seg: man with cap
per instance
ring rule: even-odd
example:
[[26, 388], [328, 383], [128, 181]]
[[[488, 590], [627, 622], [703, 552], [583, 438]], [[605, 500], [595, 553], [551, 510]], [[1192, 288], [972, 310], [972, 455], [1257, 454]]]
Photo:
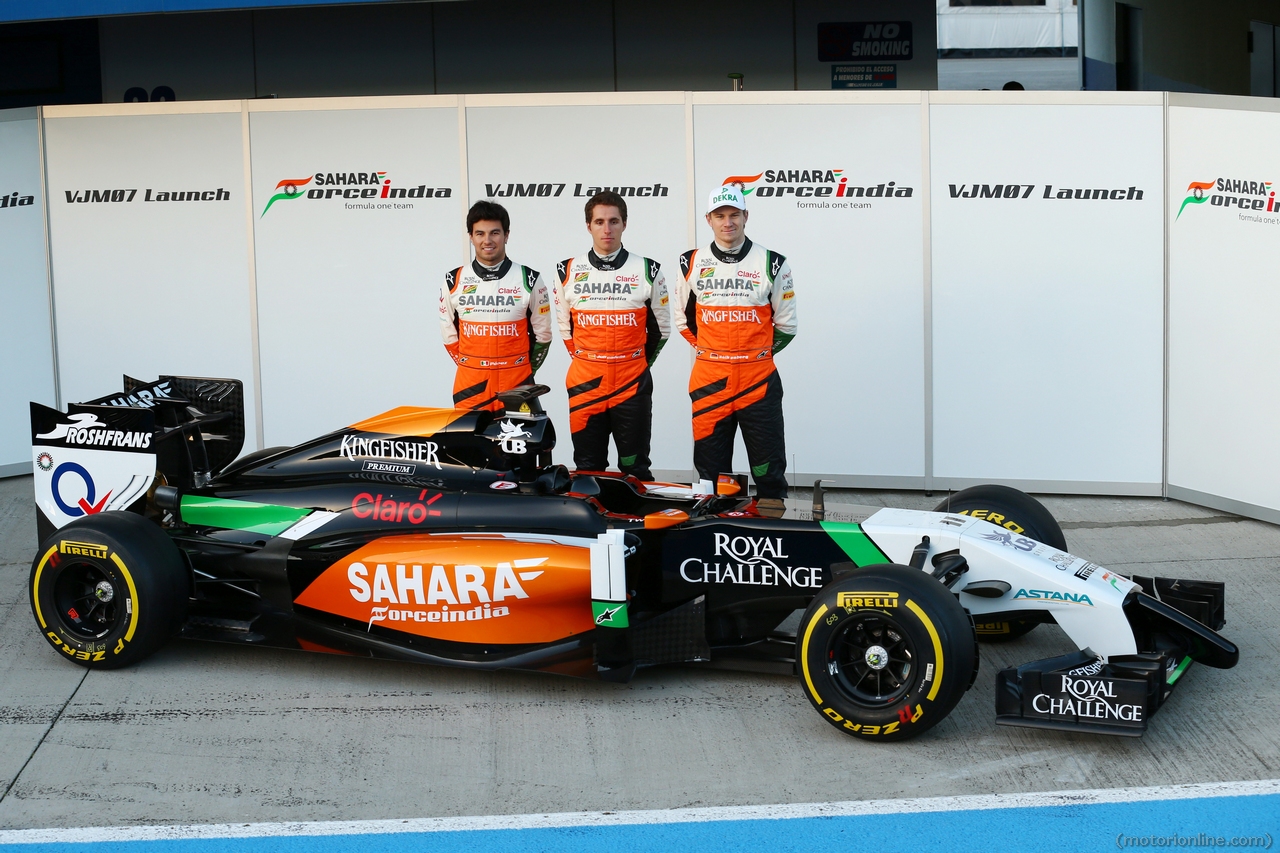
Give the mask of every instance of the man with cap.
[[480, 200], [471, 207], [465, 223], [476, 257], [469, 265], [448, 271], [438, 300], [443, 343], [457, 366], [452, 400], [455, 408], [500, 410], [503, 404], [497, 399], [500, 393], [533, 381], [533, 375], [546, 357], [552, 335], [550, 290], [537, 271], [511, 262], [504, 252], [510, 229], [509, 214], [500, 204]]
[[605, 190], [593, 196], [585, 205], [586, 225], [594, 246], [585, 254], [560, 262], [553, 294], [562, 337], [573, 359], [566, 378], [575, 466], [580, 470], [604, 471], [608, 464], [608, 444], [611, 433], [617, 449], [619, 471], [651, 481], [650, 458], [653, 383], [649, 368], [670, 335], [670, 305], [665, 279], [658, 262], [627, 251], [621, 240], [627, 224], [627, 203], [617, 192]]
[[693, 405], [694, 463], [700, 477], [714, 482], [719, 474], [731, 471], [735, 432], [740, 428], [757, 490], [757, 506], [762, 515], [781, 516], [787, 494], [782, 383], [772, 358], [793, 339], [797, 331], [795, 296], [792, 274], [784, 256], [753, 242], [744, 235], [748, 214], [740, 186], [723, 186], [710, 193], [705, 217], [714, 238], [707, 247], [691, 250], [681, 255], [681, 279], [677, 282], [673, 317], [676, 329], [694, 346], [696, 357], [688, 387]]

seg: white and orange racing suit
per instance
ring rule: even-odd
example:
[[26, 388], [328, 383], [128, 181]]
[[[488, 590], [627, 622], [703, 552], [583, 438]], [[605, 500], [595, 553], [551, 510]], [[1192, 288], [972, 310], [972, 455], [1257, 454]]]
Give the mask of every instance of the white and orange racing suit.
[[592, 251], [559, 263], [553, 294], [561, 335], [573, 359], [566, 378], [575, 463], [579, 470], [605, 471], [610, 433], [617, 448], [619, 470], [646, 480], [652, 479], [650, 457], [653, 384], [649, 368], [670, 335], [670, 308], [665, 279], [658, 263], [623, 249], [604, 258]]
[[457, 366], [453, 392], [454, 408], [497, 410], [503, 408], [496, 396], [502, 392], [533, 381], [533, 375], [544, 359], [552, 337], [551, 299], [549, 290], [538, 272], [505, 259], [495, 270], [475, 262], [449, 271], [442, 286], [439, 303], [441, 330], [445, 347]]
[[682, 276], [676, 287], [674, 313], [675, 328], [694, 346], [696, 355], [689, 386], [693, 409], [694, 463], [700, 477], [714, 482], [719, 474], [731, 472], [735, 430], [740, 427], [759, 498], [785, 498], [787, 493], [782, 384], [772, 356], [788, 344], [798, 331], [793, 278], [785, 257], [747, 239], [736, 251], [726, 252], [716, 244], [684, 253], [681, 257]]

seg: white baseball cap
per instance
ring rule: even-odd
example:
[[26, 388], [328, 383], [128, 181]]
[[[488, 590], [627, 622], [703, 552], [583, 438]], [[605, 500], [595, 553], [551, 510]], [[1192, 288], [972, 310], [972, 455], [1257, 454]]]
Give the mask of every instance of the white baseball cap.
[[711, 192], [709, 197], [706, 212], [709, 213], [721, 207], [730, 206], [746, 211], [746, 204], [742, 192], [734, 186], [723, 186]]

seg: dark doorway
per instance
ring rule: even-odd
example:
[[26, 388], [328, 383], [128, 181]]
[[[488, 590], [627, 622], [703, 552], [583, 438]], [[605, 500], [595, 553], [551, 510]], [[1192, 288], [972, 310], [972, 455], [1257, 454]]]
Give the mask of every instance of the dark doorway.
[[1116, 2], [1115, 12], [1116, 90], [1142, 91], [1142, 45], [1143, 41], [1142, 22], [1142, 10], [1136, 7]]
[[0, 109], [40, 105], [101, 102], [101, 78], [97, 19], [86, 19], [45, 21], [0, 25]]

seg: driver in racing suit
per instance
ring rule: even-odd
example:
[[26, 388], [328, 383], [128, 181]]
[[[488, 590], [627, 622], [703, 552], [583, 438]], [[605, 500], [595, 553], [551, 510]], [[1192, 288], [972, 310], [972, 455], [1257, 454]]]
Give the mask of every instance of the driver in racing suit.
[[510, 226], [507, 210], [495, 203], [481, 200], [472, 206], [467, 217], [467, 228], [476, 256], [471, 264], [448, 271], [438, 299], [443, 345], [457, 366], [453, 390], [454, 408], [500, 410], [502, 405], [497, 394], [533, 382], [533, 376], [546, 357], [551, 338], [552, 325], [550, 291], [538, 272], [512, 262], [504, 253]]
[[560, 262], [553, 292], [561, 335], [573, 359], [566, 377], [575, 465], [579, 470], [604, 471], [608, 464], [608, 443], [611, 432], [617, 449], [619, 471], [651, 481], [650, 457], [653, 384], [649, 368], [670, 335], [670, 309], [665, 279], [658, 262], [629, 252], [620, 242], [628, 219], [626, 201], [614, 191], [600, 191], [585, 204], [586, 222], [594, 246], [586, 254]]
[[735, 431], [740, 428], [756, 488], [760, 513], [781, 516], [787, 492], [782, 383], [772, 358], [792, 340], [798, 330], [792, 274], [785, 257], [751, 241], [744, 233], [748, 215], [741, 189], [727, 185], [711, 192], [706, 217], [714, 238], [710, 245], [681, 255], [681, 279], [677, 282], [673, 315], [676, 329], [696, 348], [689, 386], [693, 407], [694, 463], [700, 477], [715, 482], [719, 474], [731, 471]]

